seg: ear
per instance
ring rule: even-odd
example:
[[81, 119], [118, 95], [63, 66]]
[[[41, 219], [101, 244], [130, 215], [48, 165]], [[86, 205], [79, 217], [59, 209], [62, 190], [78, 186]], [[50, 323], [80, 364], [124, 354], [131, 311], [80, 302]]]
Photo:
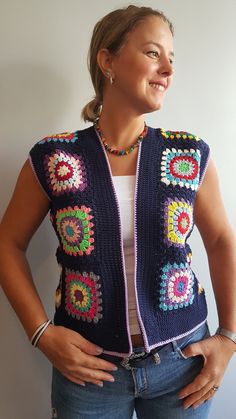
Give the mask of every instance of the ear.
[[[109, 49], [104, 48], [102, 49], [100, 49], [97, 54], [97, 62], [103, 74], [106, 75], [106, 72], [108, 71], [112, 72], [111, 71], [112, 67], [112, 57], [108, 50]], [[111, 73], [112, 75], [113, 77], [113, 74]]]

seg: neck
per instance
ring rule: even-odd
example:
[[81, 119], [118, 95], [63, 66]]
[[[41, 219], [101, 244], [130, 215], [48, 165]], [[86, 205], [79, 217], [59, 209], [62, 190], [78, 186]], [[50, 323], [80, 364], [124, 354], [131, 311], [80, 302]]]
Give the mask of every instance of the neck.
[[99, 125], [102, 132], [107, 141], [108, 145], [118, 149], [125, 149], [132, 145], [136, 141], [138, 137], [142, 132], [144, 128], [144, 119], [142, 115], [128, 115], [124, 110], [120, 110], [113, 113], [111, 109], [104, 109], [104, 105], [99, 119]]

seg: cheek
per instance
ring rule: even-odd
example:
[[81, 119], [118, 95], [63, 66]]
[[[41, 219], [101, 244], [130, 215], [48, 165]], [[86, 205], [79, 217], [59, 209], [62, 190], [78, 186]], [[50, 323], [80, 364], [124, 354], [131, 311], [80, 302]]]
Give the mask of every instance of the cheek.
[[127, 60], [125, 64], [126, 64], [124, 68], [126, 69], [125, 73], [129, 80], [133, 83], [143, 81], [143, 78], [147, 80], [149, 76], [153, 73], [153, 69], [151, 68], [150, 63], [146, 62], [145, 59], [136, 59], [135, 61], [131, 59]]
[[127, 70], [121, 74], [120, 81], [124, 87], [125, 86], [128, 90], [136, 90], [134, 91], [142, 90], [143, 86], [146, 85], [148, 77], [147, 74], [146, 70], [140, 67], [139, 68], [135, 67], [133, 67], [131, 63], [129, 69], [130, 70]]

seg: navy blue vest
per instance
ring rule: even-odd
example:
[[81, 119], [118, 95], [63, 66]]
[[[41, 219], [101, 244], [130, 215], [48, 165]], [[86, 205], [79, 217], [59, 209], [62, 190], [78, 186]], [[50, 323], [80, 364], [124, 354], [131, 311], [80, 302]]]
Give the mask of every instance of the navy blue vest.
[[[54, 323], [74, 330], [92, 342], [104, 348], [104, 352], [120, 356], [131, 355], [132, 347], [128, 318], [128, 308], [127, 285], [122, 237], [122, 229], [119, 205], [113, 183], [111, 170], [104, 146], [93, 126], [90, 127], [73, 133], [64, 133], [47, 137], [35, 144], [30, 151], [30, 158], [33, 169], [43, 189], [51, 201], [50, 218], [59, 241], [56, 256], [61, 269], [60, 280], [56, 291]], [[207, 309], [204, 291], [191, 268], [191, 249], [187, 242], [194, 225], [194, 203], [197, 191], [202, 181], [209, 157], [209, 146], [201, 139], [188, 133], [168, 131], [148, 127], [148, 133], [139, 146], [134, 204], [134, 225], [135, 273], [134, 277], [137, 303], [137, 313], [146, 351], [189, 333], [198, 327], [207, 318]]]

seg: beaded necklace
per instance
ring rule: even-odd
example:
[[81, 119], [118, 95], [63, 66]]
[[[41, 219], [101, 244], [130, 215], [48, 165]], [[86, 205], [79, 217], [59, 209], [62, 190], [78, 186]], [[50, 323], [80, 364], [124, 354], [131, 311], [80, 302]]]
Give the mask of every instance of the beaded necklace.
[[99, 126], [99, 118], [94, 121], [94, 126], [98, 133], [100, 138], [104, 145], [107, 151], [116, 155], [121, 156], [129, 154], [139, 145], [147, 134], [148, 130], [148, 128], [145, 122], [144, 123], [144, 129], [140, 135], [138, 137], [134, 144], [126, 149], [122, 150], [115, 149], [111, 147], [107, 144], [107, 141]]

